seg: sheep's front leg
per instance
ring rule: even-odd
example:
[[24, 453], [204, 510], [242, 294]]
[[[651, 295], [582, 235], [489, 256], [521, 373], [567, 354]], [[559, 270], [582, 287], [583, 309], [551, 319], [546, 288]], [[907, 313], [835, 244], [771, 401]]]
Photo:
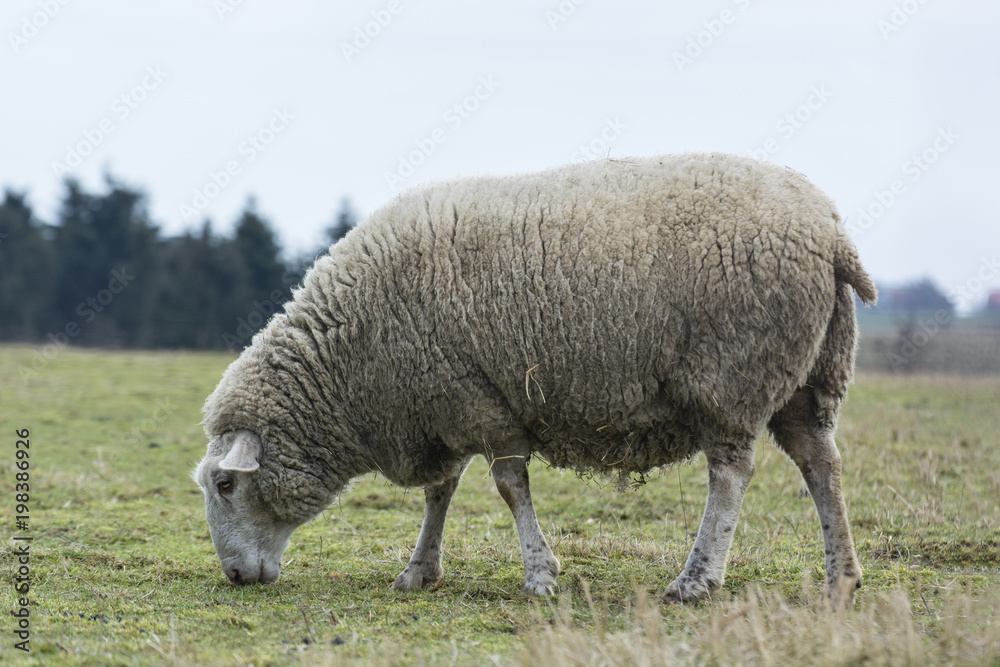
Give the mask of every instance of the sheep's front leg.
[[706, 598], [719, 589], [724, 581], [727, 557], [743, 500], [754, 470], [754, 451], [752, 443], [737, 445], [718, 445], [705, 450], [708, 461], [709, 487], [705, 511], [694, 545], [688, 557], [683, 571], [666, 589], [665, 598], [672, 601], [691, 602]]
[[552, 595], [557, 585], [556, 580], [560, 566], [543, 535], [537, 520], [531, 499], [526, 459], [521, 457], [493, 459], [491, 466], [491, 473], [499, 492], [509, 507], [514, 517], [520, 545], [525, 572], [525, 581], [522, 588], [523, 593], [531, 595]]
[[425, 488], [425, 515], [415, 549], [406, 567], [393, 583], [392, 588], [405, 591], [418, 589], [429, 586], [441, 579], [443, 574], [441, 548], [444, 526], [449, 505], [460, 480], [460, 475], [439, 484]]

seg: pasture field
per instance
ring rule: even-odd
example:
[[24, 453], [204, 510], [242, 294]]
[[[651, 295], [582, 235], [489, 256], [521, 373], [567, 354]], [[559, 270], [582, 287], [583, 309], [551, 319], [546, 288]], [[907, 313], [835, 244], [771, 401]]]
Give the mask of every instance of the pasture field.
[[[436, 589], [404, 594], [388, 589], [414, 546], [422, 517], [423, 493], [394, 487], [379, 477], [365, 477], [319, 518], [295, 532], [278, 583], [235, 588], [226, 581], [212, 548], [200, 491], [189, 476], [207, 444], [199, 427], [201, 404], [232, 357], [224, 354], [62, 350], [46, 361], [30, 347], [0, 346], [0, 502], [4, 525], [0, 555], [0, 663], [7, 665], [284, 664], [663, 664], [1000, 664], [1000, 378], [860, 374], [843, 409], [838, 440], [843, 456], [845, 493], [865, 580], [853, 610], [830, 612], [820, 605], [823, 548], [816, 514], [796, 467], [765, 438], [757, 443], [757, 471], [744, 505], [723, 590], [716, 600], [691, 606], [659, 603], [659, 594], [682, 567], [700, 519], [708, 481], [703, 458], [656, 473], [639, 489], [616, 493], [613, 483], [549, 469], [539, 460], [530, 465], [537, 515], [562, 565], [560, 595], [548, 601], [520, 596], [523, 571], [513, 521], [480, 458], [469, 468], [453, 501], [445, 536], [445, 579]], [[30, 536], [30, 654], [15, 649], [17, 564], [15, 535]], [[30, 430], [30, 519], [27, 531], [15, 531], [15, 430]]]

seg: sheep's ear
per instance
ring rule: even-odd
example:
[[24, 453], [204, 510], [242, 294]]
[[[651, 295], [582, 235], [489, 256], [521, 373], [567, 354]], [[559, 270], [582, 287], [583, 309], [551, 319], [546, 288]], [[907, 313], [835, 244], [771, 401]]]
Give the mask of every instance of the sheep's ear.
[[219, 465], [219, 469], [246, 472], [251, 472], [259, 469], [259, 459], [262, 448], [259, 437], [251, 432], [246, 431], [235, 434], [233, 445], [229, 452]]

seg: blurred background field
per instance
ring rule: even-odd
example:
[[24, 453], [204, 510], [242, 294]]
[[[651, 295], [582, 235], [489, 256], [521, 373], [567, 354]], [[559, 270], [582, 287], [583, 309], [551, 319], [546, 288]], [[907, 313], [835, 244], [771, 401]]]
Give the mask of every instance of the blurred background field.
[[[681, 568], [700, 519], [707, 479], [703, 458], [663, 471], [637, 490], [619, 493], [600, 479], [584, 480], [533, 461], [530, 468], [536, 509], [563, 567], [558, 600], [527, 600], [518, 593], [523, 575], [513, 522], [480, 459], [467, 471], [453, 504], [445, 536], [445, 581], [435, 590], [400, 595], [388, 587], [409, 556], [422, 518], [422, 493], [395, 488], [378, 477], [363, 478], [334, 506], [294, 535], [279, 582], [271, 586], [234, 587], [225, 580], [211, 545], [200, 491], [188, 475], [205, 450], [199, 407], [232, 357], [226, 353], [61, 350], [36, 374], [22, 381], [19, 370], [32, 364], [36, 347], [0, 346], [0, 404], [11, 453], [15, 429], [30, 428], [32, 460], [32, 653], [24, 664], [436, 664], [632, 664], [673, 659], [681, 664], [788, 663], [839, 664], [997, 664], [1000, 645], [1000, 377], [861, 372], [843, 411], [838, 440], [843, 454], [845, 491], [865, 581], [855, 610], [833, 617], [819, 610], [823, 549], [816, 514], [797, 470], [765, 437], [758, 444], [758, 467], [743, 509], [725, 588], [716, 600], [695, 606], [658, 605], [658, 594]], [[11, 574], [0, 590], [0, 607], [13, 608]], [[0, 459], [0, 479], [13, 479], [13, 456]], [[12, 541], [5, 539], [0, 559], [10, 573]], [[13, 660], [12, 644], [4, 640], [0, 662]]]

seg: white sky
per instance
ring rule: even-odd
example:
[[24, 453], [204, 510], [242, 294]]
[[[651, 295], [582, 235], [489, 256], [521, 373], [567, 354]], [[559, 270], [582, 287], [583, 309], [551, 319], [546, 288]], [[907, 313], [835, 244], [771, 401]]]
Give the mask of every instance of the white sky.
[[[0, 185], [26, 190], [40, 217], [53, 221], [62, 186], [53, 166], [105, 124], [100, 143], [71, 170], [89, 188], [98, 189], [105, 171], [149, 193], [152, 218], [170, 235], [212, 219], [217, 231], [228, 231], [249, 193], [277, 227], [283, 245], [293, 254], [314, 247], [345, 195], [366, 215], [395, 196], [385, 177], [421, 144], [435, 147], [403, 182], [403, 187], [462, 174], [535, 170], [580, 159], [582, 146], [616, 157], [695, 150], [747, 152], [768, 148], [770, 159], [801, 171], [832, 195], [849, 222], [869, 225], [855, 236], [863, 261], [879, 281], [900, 282], [928, 274], [947, 292], [965, 287], [977, 302], [1000, 285], [1000, 230], [996, 202], [1000, 138], [1000, 3], [984, 0], [848, 0], [808, 3], [791, 0], [720, 0], [704, 3], [633, 0], [462, 2], [458, 0], [372, 0], [351, 2], [228, 0], [4, 0], [0, 15]], [[349, 62], [342, 50], [374, 16], [392, 17]], [[893, 189], [895, 199], [870, 223], [858, 216], [858, 209], [880, 206], [877, 193]], [[210, 173], [223, 171], [229, 161], [239, 170], [220, 191], [214, 192]], [[679, 68], [675, 55], [689, 49], [689, 39], [702, 41], [701, 53]], [[259, 132], [272, 141], [255, 153], [246, 138]], [[185, 221], [181, 205], [208, 204]], [[463, 116], [450, 109], [478, 91]], [[921, 169], [911, 159], [924, 152], [935, 161]], [[214, 199], [195, 203], [193, 192], [207, 188]], [[286, 122], [274, 118], [275, 110], [295, 116]], [[797, 110], [802, 121], [783, 121]], [[226, 2], [237, 7], [219, 17]], [[159, 83], [148, 71], [166, 73]]]

